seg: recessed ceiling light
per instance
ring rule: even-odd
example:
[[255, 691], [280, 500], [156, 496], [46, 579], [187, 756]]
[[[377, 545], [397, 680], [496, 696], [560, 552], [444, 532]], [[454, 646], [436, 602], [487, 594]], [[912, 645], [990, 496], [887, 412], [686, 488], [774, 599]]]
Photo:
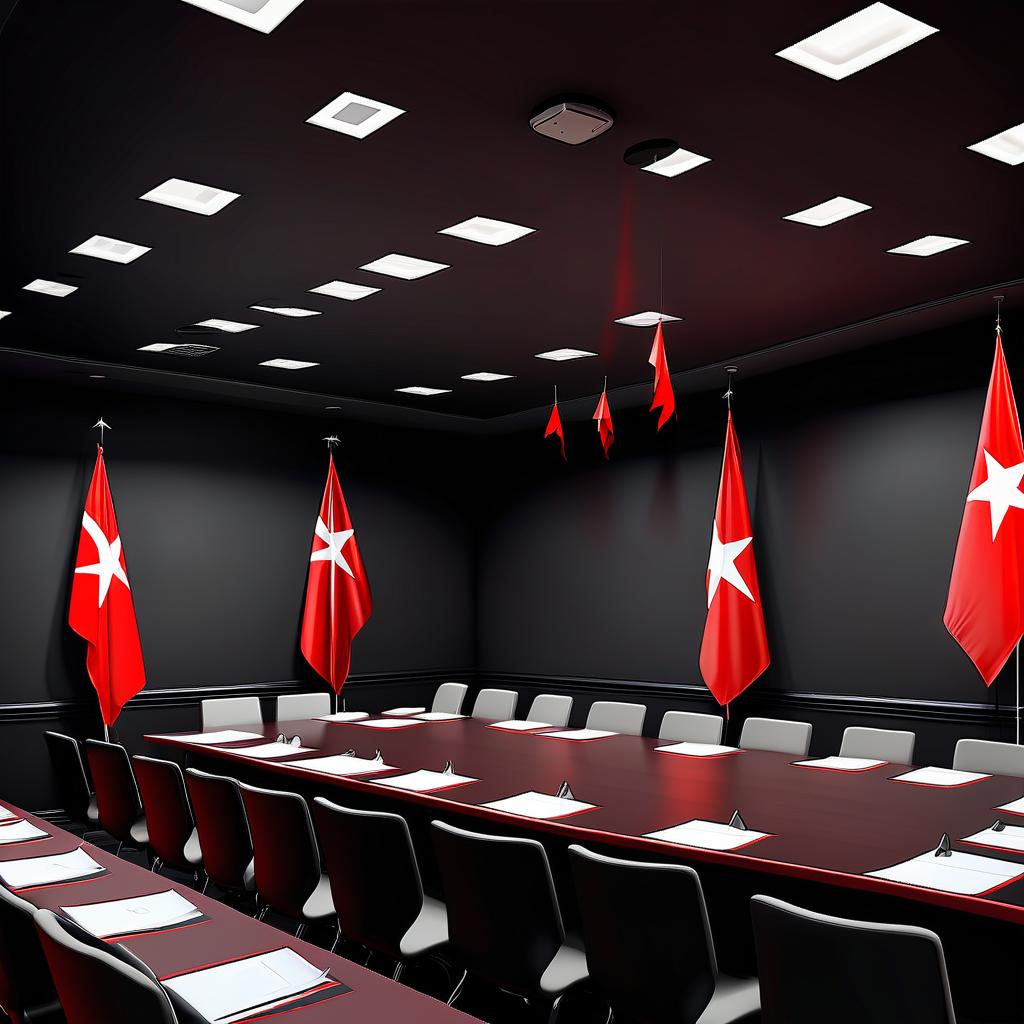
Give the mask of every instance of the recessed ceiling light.
[[360, 267], [360, 269], [408, 280], [414, 280], [442, 270], [448, 269], [450, 265], [411, 257], [396, 253], [392, 253]]
[[668, 177], [674, 177], [710, 161], [710, 159], [687, 150], [680, 147], [672, 153], [664, 157], [642, 167], [642, 170]]
[[241, 196], [237, 193], [177, 178], [170, 178], [160, 185], [139, 197], [140, 199], [207, 216], [220, 212], [230, 203]]
[[513, 379], [513, 375], [489, 372], [478, 372], [466, 375], [462, 375], [461, 379], [469, 381], [492, 382]]
[[924, 257], [931, 256], [965, 244], [969, 244], [968, 240], [936, 235], [928, 235], [886, 251], [890, 253]]
[[655, 325], [659, 322], [670, 322], [679, 321], [681, 318], [655, 311], [645, 311], [616, 319], [615, 322], [629, 326], [640, 327], [650, 327]]
[[270, 359], [259, 364], [261, 366], [291, 370], [296, 370], [318, 366], [320, 363], [281, 358]]
[[229, 333], [238, 333], [258, 328], [261, 325], [256, 325], [228, 320], [214, 318], [199, 322], [192, 326], [201, 327], [205, 327]]
[[357, 138], [364, 138], [404, 113], [403, 109], [346, 91], [307, 119], [307, 123], [313, 124]]
[[303, 0], [184, 0], [186, 2], [243, 25], [265, 33], [272, 32]]
[[447, 393], [451, 393], [451, 389], [441, 389], [418, 386], [408, 386], [410, 387], [397, 388], [395, 392], [406, 393], [421, 396], [434, 396]]
[[1017, 166], [1024, 162], [1024, 122], [966, 148], [1013, 166]]
[[351, 301], [362, 299], [381, 290], [378, 288], [335, 280], [308, 290], [312, 293], [321, 294]]
[[56, 282], [44, 279], [36, 279], [24, 286], [22, 290], [26, 290], [57, 297], [64, 297], [77, 290], [77, 286], [68, 285], [60, 282]]
[[882, 3], [873, 3], [864, 9], [777, 53], [781, 57], [835, 80], [840, 80], [902, 50], [939, 30]]
[[249, 307], [255, 310], [262, 311], [288, 317], [297, 318], [302, 318], [320, 315], [321, 311], [308, 309], [300, 307], [281, 306], [260, 304]]
[[565, 361], [596, 356], [598, 353], [583, 350], [579, 350], [571, 348], [564, 348], [536, 354], [536, 358], [544, 359], [554, 361]]
[[0, 311], [0, 319], [2, 319], [10, 315], [11, 311], [1, 310]]
[[337, 405], [329, 405], [324, 407], [326, 411], [340, 411], [342, 407]]
[[70, 254], [78, 254], [106, 260], [122, 264], [130, 263], [151, 250], [147, 247], [103, 236], [95, 235], [71, 250]]
[[783, 217], [783, 219], [817, 227], [823, 227], [871, 209], [871, 206], [845, 197], [839, 196], [798, 212]]
[[438, 233], [462, 238], [476, 242], [493, 246], [504, 245], [535, 232], [535, 229], [512, 223], [485, 217], [476, 216], [441, 230]]
[[106, 374], [89, 374], [89, 379], [106, 379]]
[[152, 343], [152, 344], [140, 347], [138, 351], [163, 353], [177, 347], [175, 343]]

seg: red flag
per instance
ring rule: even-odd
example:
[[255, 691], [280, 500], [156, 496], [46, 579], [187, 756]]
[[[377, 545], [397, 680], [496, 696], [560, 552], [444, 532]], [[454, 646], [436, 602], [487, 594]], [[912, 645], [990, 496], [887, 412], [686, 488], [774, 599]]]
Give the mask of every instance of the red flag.
[[354, 531], [331, 455], [325, 488], [314, 532], [301, 633], [301, 651], [308, 662], [328, 683], [339, 694], [349, 672], [352, 640], [369, 618], [372, 610], [372, 600], [368, 579], [354, 535]]
[[987, 685], [991, 684], [1024, 633], [1024, 516], [1024, 494], [1019, 487], [1024, 473], [1024, 449], [1014, 396], [1002, 349], [1001, 338], [997, 330], [995, 356], [974, 465], [956, 550], [944, 620], [948, 631], [970, 657]]
[[556, 398], [551, 410], [550, 416], [543, 436], [546, 438], [554, 434], [559, 438], [561, 449], [561, 455], [564, 461], [567, 461], [565, 449], [565, 440], [563, 427]]
[[753, 537], [742, 470], [741, 457], [730, 411], [728, 422], [721, 477], [713, 526], [713, 534], [706, 581], [708, 610], [700, 654], [700, 668], [706, 684], [720, 705], [727, 705], [747, 688], [769, 666], [770, 658], [753, 548]]
[[653, 401], [649, 411], [653, 412], [657, 408], [661, 409], [657, 429], [660, 430], [676, 412], [676, 402], [669, 372], [663, 337], [662, 323], [659, 319], [657, 326], [651, 353], [648, 361], [655, 369]]
[[597, 422], [600, 440], [605, 458], [608, 459], [610, 448], [614, 442], [614, 433], [611, 414], [607, 398], [607, 388], [606, 383], [593, 417]]
[[85, 505], [72, 585], [68, 620], [71, 628], [87, 642], [87, 673], [97, 693], [103, 720], [106, 726], [113, 725], [125, 703], [145, 686], [145, 669], [130, 585], [103, 458], [103, 448], [98, 446], [97, 458]]

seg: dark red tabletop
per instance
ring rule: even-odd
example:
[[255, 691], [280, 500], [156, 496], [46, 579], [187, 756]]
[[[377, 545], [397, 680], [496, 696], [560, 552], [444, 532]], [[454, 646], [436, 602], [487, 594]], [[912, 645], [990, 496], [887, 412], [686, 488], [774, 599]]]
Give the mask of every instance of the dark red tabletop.
[[[1024, 924], [1024, 879], [982, 897], [962, 896], [866, 877], [865, 873], [907, 860], [935, 847], [945, 831], [956, 849], [1024, 864], [1024, 855], [966, 845], [958, 841], [989, 826], [999, 817], [1024, 825], [1024, 819], [994, 809], [1024, 795], [1024, 780], [997, 776], [957, 788], [931, 788], [890, 781], [912, 766], [889, 764], [865, 772], [834, 772], [795, 766], [793, 755], [751, 750], [716, 758], [685, 757], [655, 750], [663, 741], [622, 735], [582, 742], [497, 730], [477, 720], [468, 719], [390, 730], [316, 721], [269, 723], [264, 730], [267, 737], [298, 735], [317, 752], [294, 755], [283, 762], [245, 759], [244, 750], [188, 745], [171, 736], [146, 738], [274, 774], [283, 786], [285, 777], [361, 791], [556, 834], [573, 841], [603, 843], [639, 849], [670, 859], [716, 862], [745, 870], [787, 875], [821, 883], [878, 892]], [[375, 785], [371, 778], [335, 778], [286, 767], [287, 761], [342, 753], [351, 748], [368, 758], [379, 748], [396, 775], [420, 769], [440, 770], [449, 759], [459, 774], [478, 777], [479, 782], [432, 794], [415, 794]], [[705, 851], [643, 838], [644, 834], [698, 818], [726, 823], [738, 808], [750, 829], [772, 833], [771, 837], [736, 852]], [[478, 805], [530, 790], [553, 794], [563, 779], [569, 782], [576, 798], [599, 808], [559, 820], [542, 821], [507, 815]]]

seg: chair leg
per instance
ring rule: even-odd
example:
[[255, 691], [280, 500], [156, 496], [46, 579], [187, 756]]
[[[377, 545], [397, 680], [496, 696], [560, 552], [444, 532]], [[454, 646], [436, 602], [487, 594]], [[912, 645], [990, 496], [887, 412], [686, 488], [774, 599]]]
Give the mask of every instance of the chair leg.
[[548, 1019], [548, 1024], [556, 1024], [558, 1017], [562, 997], [560, 994], [553, 1002], [550, 1009]]
[[115, 857], [120, 857], [123, 845], [123, 841], [119, 841], [115, 853]]
[[609, 1007], [608, 1013], [605, 1024], [614, 1024], [614, 1011]]
[[150, 869], [152, 873], [158, 874], [162, 871], [163, 862], [160, 857], [155, 857], [151, 865]]
[[447, 1001], [447, 1006], [453, 1006], [458, 998], [461, 994], [468, 976], [468, 971], [464, 970]]
[[398, 982], [401, 977], [405, 967], [405, 963], [399, 960], [392, 974], [392, 980]]
[[295, 934], [294, 932], [296, 938], [299, 939], [303, 938], [307, 927], [305, 923], [300, 923], [296, 929]]
[[210, 876], [206, 875], [203, 884], [200, 891], [202, 895], [205, 895], [210, 884]]

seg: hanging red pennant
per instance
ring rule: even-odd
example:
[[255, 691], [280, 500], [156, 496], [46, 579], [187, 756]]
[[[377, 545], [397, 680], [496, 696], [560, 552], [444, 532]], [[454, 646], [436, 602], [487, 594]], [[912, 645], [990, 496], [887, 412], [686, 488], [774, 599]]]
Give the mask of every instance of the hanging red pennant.
[[609, 459], [609, 451], [614, 441], [614, 433], [613, 424], [607, 397], [607, 384], [601, 394], [593, 419], [597, 421], [599, 435], [605, 459]]
[[668, 367], [663, 335], [662, 323], [659, 319], [649, 360], [655, 371], [653, 400], [649, 411], [654, 412], [657, 408], [661, 409], [657, 427], [659, 431], [671, 417], [676, 416], [676, 402]]
[[564, 431], [558, 407], [557, 397], [555, 398], [544, 434], [545, 439], [553, 434], [558, 437], [560, 444], [562, 460], [567, 461]]

